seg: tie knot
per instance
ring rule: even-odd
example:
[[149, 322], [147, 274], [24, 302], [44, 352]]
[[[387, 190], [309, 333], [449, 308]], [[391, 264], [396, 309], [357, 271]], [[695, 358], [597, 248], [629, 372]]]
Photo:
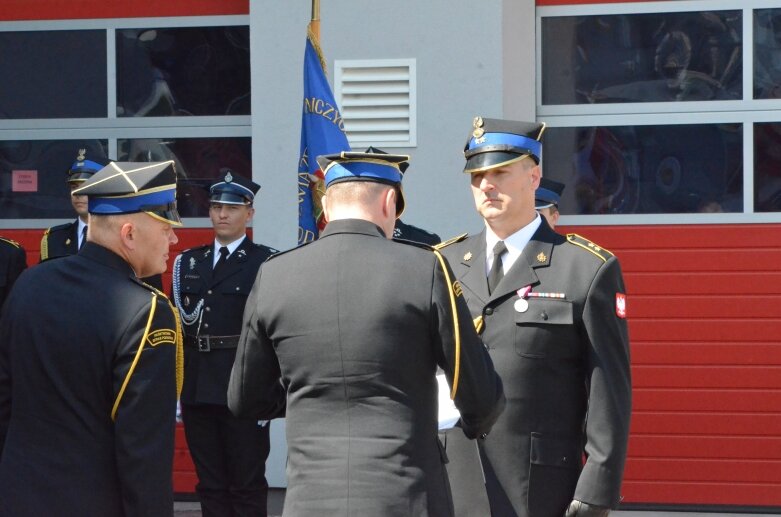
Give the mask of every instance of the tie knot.
[[494, 245], [493, 252], [494, 256], [499, 256], [503, 254], [503, 253], [507, 251], [507, 247], [503, 241], [498, 241], [495, 246]]
[[220, 257], [224, 259], [229, 255], [229, 251], [227, 247], [226, 246], [222, 246], [219, 250]]

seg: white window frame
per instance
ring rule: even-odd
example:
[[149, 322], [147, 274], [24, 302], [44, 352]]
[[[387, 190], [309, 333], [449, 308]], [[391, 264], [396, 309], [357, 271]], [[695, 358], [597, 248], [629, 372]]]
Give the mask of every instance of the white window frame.
[[[611, 225], [777, 223], [781, 222], [781, 212], [754, 212], [754, 143], [753, 124], [757, 122], [781, 122], [781, 99], [753, 99], [753, 13], [754, 9], [781, 8], [781, 4], [769, 5], [765, 0], [678, 0], [657, 2], [638, 2], [536, 7], [536, 110], [538, 120], [545, 121], [549, 127], [565, 127], [663, 125], [707, 123], [743, 123], [743, 212], [731, 213], [633, 214], [562, 215], [559, 221], [560, 225]], [[716, 101], [548, 105], [542, 104], [542, 19], [547, 17], [718, 11], [742, 11], [742, 100]], [[672, 122], [670, 114], [680, 115]]]
[[[173, 138], [252, 137], [251, 115], [168, 117], [116, 117], [116, 30], [139, 28], [170, 28], [236, 26], [250, 26], [249, 15], [224, 16], [161, 17], [7, 22], [0, 22], [0, 31], [106, 30], [106, 42], [107, 118], [12, 119], [0, 121], [0, 140], [51, 140], [96, 139], [108, 140], [108, 157], [117, 157], [117, 143], [118, 139], [137, 138], [159, 139]], [[72, 220], [75, 215], [69, 219], [0, 219], [0, 229], [39, 229]], [[191, 228], [211, 228], [212, 224], [208, 217], [186, 218], [186, 227]]]

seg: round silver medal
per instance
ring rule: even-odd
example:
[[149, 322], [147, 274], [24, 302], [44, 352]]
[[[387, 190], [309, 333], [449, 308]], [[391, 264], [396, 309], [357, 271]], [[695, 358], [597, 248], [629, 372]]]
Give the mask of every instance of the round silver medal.
[[529, 307], [529, 303], [526, 299], [521, 298], [517, 300], [516, 300], [514, 304], [514, 308], [517, 312], [522, 313], [527, 311]]

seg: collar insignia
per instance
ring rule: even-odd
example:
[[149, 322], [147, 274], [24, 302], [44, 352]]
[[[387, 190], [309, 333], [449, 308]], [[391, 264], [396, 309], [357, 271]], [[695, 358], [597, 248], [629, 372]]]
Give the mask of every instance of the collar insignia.
[[244, 257], [246, 255], [246, 251], [242, 249], [238, 249], [240, 250], [237, 250], [237, 255], [241, 257]]
[[538, 262], [543, 263], [547, 261], [547, 257], [544, 252], [540, 252], [536, 257], [536, 258]]
[[472, 255], [471, 251], [469, 251], [463, 256], [463, 260], [466, 261], [467, 261], [471, 260], [472, 256]]
[[196, 261], [194, 257], [190, 257], [189, 262], [189, 264], [190, 270], [194, 270], [195, 268]]
[[68, 238], [65, 243], [67, 245], [69, 245], [71, 243], [71, 239], [69, 238]]

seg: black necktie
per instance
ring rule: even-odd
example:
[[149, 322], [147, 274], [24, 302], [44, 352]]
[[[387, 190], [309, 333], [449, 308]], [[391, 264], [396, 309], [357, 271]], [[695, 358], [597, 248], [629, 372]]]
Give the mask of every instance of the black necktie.
[[488, 275], [488, 284], [489, 294], [492, 293], [501, 280], [504, 274], [503, 271], [501, 256], [507, 249], [503, 241], [498, 241], [493, 250], [493, 263]]
[[216, 276], [217, 271], [224, 265], [226, 261], [229, 254], [229, 250], [226, 246], [222, 246], [219, 250], [220, 256], [214, 267], [213, 272], [213, 276]]
[[78, 249], [81, 249], [86, 241], [86, 237], [87, 233], [88, 225], [85, 225], [82, 230], [81, 239]]

